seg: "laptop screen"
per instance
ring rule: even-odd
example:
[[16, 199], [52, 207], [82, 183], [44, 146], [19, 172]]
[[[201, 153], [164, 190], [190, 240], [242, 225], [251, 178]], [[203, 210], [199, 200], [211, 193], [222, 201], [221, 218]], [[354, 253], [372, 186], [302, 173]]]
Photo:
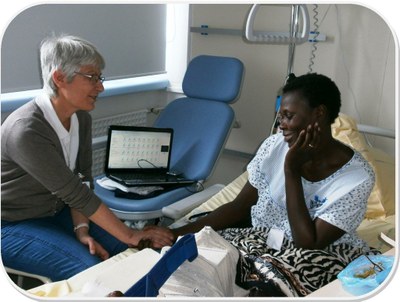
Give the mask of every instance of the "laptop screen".
[[106, 160], [106, 172], [112, 170], [133, 170], [164, 169], [168, 171], [173, 132], [172, 129], [145, 127], [123, 126], [110, 126], [108, 136]]

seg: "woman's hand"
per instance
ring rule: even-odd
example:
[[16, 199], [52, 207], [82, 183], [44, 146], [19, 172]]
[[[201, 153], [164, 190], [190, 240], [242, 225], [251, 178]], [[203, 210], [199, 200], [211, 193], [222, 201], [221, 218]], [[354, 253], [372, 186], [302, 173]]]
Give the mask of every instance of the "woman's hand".
[[137, 247], [140, 249], [148, 247], [155, 248], [161, 248], [165, 246], [171, 246], [174, 242], [176, 238], [175, 237], [170, 229], [153, 225], [149, 225], [140, 230], [132, 230], [132, 233], [129, 239], [128, 245], [132, 247]]
[[175, 239], [171, 231], [167, 228], [153, 225], [147, 226], [142, 230], [134, 230], [126, 225], [102, 202], [99, 207], [89, 218], [89, 219], [121, 241], [132, 247], [139, 247], [140, 240], [145, 240], [150, 242], [150, 246], [154, 248], [160, 248], [164, 246], [171, 246]]
[[320, 141], [320, 132], [321, 130], [317, 122], [313, 125], [309, 125], [306, 129], [301, 131], [296, 141], [290, 148], [286, 155], [285, 162], [285, 169], [289, 169], [293, 171], [299, 172], [303, 164], [307, 162], [311, 158], [311, 154], [318, 149]]
[[78, 229], [76, 233], [77, 239], [83, 244], [88, 246], [90, 254], [98, 256], [100, 259], [105, 260], [109, 258], [109, 253], [93, 238], [88, 234], [87, 230], [82, 229]]

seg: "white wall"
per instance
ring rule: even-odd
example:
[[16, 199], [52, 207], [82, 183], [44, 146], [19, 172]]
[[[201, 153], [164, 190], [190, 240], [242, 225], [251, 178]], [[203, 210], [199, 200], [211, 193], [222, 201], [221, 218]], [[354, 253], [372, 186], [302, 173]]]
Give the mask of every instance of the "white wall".
[[[345, 5], [318, 5], [319, 31], [327, 36], [327, 41], [318, 43], [313, 72], [323, 73], [332, 78], [337, 84], [342, 93], [342, 111], [352, 116], [360, 123], [395, 129], [395, 49], [393, 36], [385, 22], [374, 12], [362, 6]], [[240, 99], [233, 105], [238, 119], [243, 127], [233, 130], [226, 148], [249, 153], [253, 153], [261, 142], [269, 133], [274, 114], [274, 105], [277, 91], [283, 83], [286, 76], [288, 60], [288, 45], [266, 45], [249, 43], [239, 36], [209, 34], [203, 35], [191, 33], [190, 55], [208, 54], [234, 56], [242, 59], [246, 69], [244, 84]], [[243, 29], [247, 15], [251, 7], [251, 4], [192, 4], [191, 9], [191, 26], [198, 27], [205, 24], [212, 28]], [[265, 6], [256, 20], [256, 30], [289, 31], [290, 7], [285, 8]], [[307, 43], [296, 46], [294, 72], [298, 75], [308, 72], [311, 44]], [[394, 142], [389, 139], [376, 140], [371, 138], [371, 142], [394, 155]], [[308, 5], [310, 16], [313, 16], [313, 5]]]
[[[325, 74], [333, 78], [341, 90], [343, 103], [342, 111], [354, 117], [359, 122], [395, 130], [395, 49], [393, 36], [385, 22], [376, 13], [362, 6], [350, 5], [318, 5], [320, 32], [327, 36], [327, 41], [318, 43], [313, 71]], [[273, 120], [276, 95], [286, 76], [288, 60], [288, 45], [265, 45], [248, 43], [241, 36], [221, 35], [201, 35], [193, 32], [189, 37], [189, 56], [193, 57], [200, 54], [209, 54], [235, 56], [242, 60], [246, 68], [243, 88], [240, 99], [233, 105], [241, 128], [232, 129], [227, 148], [252, 154], [261, 142], [269, 133]], [[198, 27], [204, 24], [214, 28], [243, 29], [251, 4], [191, 4], [190, 20], [189, 25]], [[169, 92], [155, 91], [100, 99], [92, 113], [94, 119], [110, 115], [147, 108], [163, 106], [176, 95]], [[267, 5], [255, 24], [259, 30], [289, 30], [290, 8], [275, 7], [272, 11]], [[311, 44], [305, 43], [296, 47], [294, 66], [294, 73], [299, 74], [308, 72]], [[394, 142], [389, 139], [375, 139], [371, 137], [371, 142], [394, 155]], [[178, 46], [168, 46], [169, 53], [186, 61], [186, 53]], [[172, 78], [174, 91], [178, 91], [177, 87], [180, 78], [179, 73]], [[182, 28], [187, 23], [178, 20], [174, 28]], [[308, 5], [311, 18], [313, 5]], [[182, 7], [173, 12], [178, 14]], [[2, 120], [8, 114], [2, 113]], [[186, 42], [186, 36], [180, 38]]]

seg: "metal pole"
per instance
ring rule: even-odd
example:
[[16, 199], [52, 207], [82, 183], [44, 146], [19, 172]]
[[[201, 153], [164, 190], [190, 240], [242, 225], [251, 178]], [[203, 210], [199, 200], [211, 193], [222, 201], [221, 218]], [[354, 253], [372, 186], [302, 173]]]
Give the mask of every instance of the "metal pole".
[[290, 32], [290, 37], [291, 39], [289, 45], [289, 52], [288, 61], [287, 76], [286, 81], [289, 75], [289, 74], [293, 73], [293, 67], [295, 51], [296, 44], [295, 40], [297, 33], [299, 25], [299, 5], [292, 5], [291, 13]]

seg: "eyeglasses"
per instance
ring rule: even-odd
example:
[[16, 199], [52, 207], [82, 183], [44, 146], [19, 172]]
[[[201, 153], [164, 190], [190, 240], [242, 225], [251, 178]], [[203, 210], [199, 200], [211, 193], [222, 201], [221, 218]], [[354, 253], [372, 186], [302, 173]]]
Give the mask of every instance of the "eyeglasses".
[[87, 74], [79, 72], [73, 72], [76, 74], [83, 76], [87, 78], [92, 82], [90, 83], [97, 84], [100, 80], [100, 83], [103, 83], [105, 81], [105, 77], [104, 76], [100, 76], [93, 74]]

